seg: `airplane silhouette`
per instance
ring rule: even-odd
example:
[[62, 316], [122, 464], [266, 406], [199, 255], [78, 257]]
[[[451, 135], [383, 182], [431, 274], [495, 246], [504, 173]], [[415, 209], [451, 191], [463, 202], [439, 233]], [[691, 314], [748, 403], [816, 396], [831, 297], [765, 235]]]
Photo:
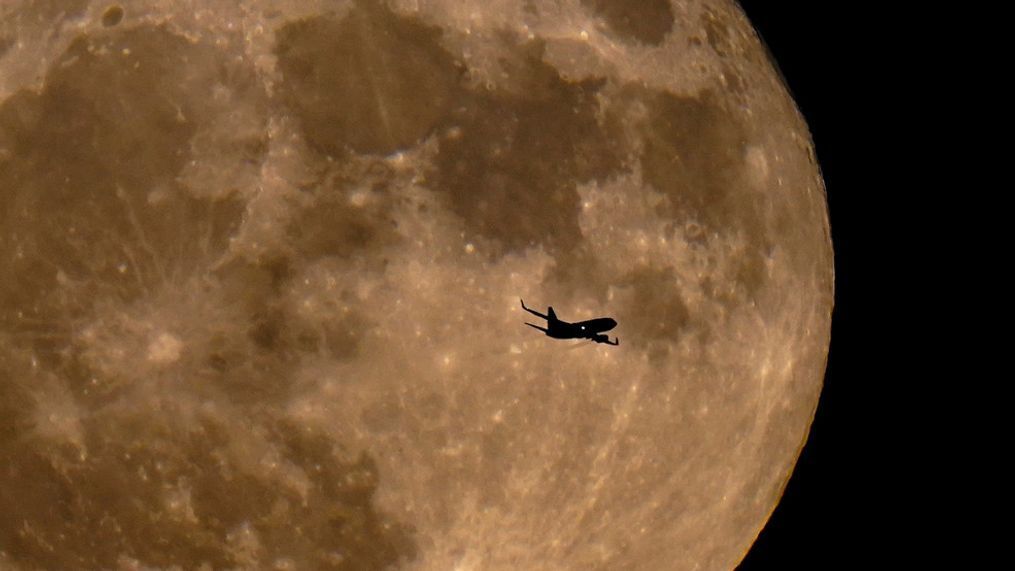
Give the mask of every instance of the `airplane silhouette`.
[[548, 307], [548, 315], [541, 314], [525, 306], [524, 301], [520, 300], [523, 309], [548, 321], [546, 329], [527, 322], [525, 324], [542, 331], [549, 337], [560, 339], [589, 339], [598, 343], [604, 343], [615, 346], [619, 344], [619, 338], [611, 342], [607, 335], [601, 333], [616, 328], [617, 322], [611, 318], [600, 318], [574, 323], [566, 322], [558, 319], [552, 307]]

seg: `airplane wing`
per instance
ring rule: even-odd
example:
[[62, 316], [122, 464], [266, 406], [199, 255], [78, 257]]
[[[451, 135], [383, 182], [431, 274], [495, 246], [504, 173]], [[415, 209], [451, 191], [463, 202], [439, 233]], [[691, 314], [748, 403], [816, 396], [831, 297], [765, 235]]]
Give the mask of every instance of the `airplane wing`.
[[591, 340], [597, 343], [603, 343], [614, 346], [619, 346], [619, 337], [614, 340], [615, 341], [610, 341], [608, 336], [604, 334], [598, 334], [590, 337]]

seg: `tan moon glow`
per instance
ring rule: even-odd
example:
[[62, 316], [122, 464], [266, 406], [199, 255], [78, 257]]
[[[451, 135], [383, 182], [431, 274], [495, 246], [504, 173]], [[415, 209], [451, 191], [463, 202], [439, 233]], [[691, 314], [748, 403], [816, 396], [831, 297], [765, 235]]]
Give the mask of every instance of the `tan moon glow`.
[[[0, 9], [0, 569], [370, 569], [445, 570], [730, 569], [742, 558], [779, 499], [812, 420], [824, 370], [832, 300], [832, 265], [823, 187], [805, 126], [740, 8], [725, 0], [424, 1], [254, 0], [232, 3], [144, 0], [121, 3], [19, 0]], [[526, 327], [518, 298], [568, 319], [616, 317], [620, 347], [551, 340]]]

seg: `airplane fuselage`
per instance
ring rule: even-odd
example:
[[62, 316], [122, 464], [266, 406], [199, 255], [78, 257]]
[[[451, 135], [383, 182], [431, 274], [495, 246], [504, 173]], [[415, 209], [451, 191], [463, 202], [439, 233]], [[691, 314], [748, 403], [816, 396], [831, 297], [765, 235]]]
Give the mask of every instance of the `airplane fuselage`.
[[547, 324], [545, 328], [526, 322], [526, 325], [542, 331], [549, 337], [559, 339], [589, 339], [598, 343], [604, 343], [612, 345], [619, 345], [619, 339], [611, 342], [603, 332], [608, 331], [616, 327], [617, 321], [611, 318], [599, 318], [573, 323], [567, 322], [557, 318], [553, 308], [549, 306], [547, 314], [542, 314], [526, 307], [522, 300], [522, 308], [526, 311], [547, 320]]
[[585, 338], [592, 339], [595, 335], [612, 329], [616, 327], [617, 323], [613, 318], [598, 318], [590, 320], [574, 323], [570, 323], [562, 320], [548, 320], [547, 329], [547, 335], [551, 337], [563, 339], [576, 338]]

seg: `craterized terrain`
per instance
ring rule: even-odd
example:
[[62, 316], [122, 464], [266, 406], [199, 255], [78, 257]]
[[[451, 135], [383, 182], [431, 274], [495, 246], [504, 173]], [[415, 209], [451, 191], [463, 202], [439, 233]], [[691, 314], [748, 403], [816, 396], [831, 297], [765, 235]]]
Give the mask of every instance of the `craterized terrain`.
[[[778, 500], [814, 414], [827, 350], [832, 274], [823, 189], [805, 128], [742, 14], [727, 1], [412, 2], [251, 0], [235, 3], [140, 1], [122, 4], [18, 0], [0, 10], [0, 569], [503, 569], [730, 568], [742, 557]], [[619, 321], [619, 348], [553, 342], [522, 326], [518, 297], [578, 320], [609, 313]]]

